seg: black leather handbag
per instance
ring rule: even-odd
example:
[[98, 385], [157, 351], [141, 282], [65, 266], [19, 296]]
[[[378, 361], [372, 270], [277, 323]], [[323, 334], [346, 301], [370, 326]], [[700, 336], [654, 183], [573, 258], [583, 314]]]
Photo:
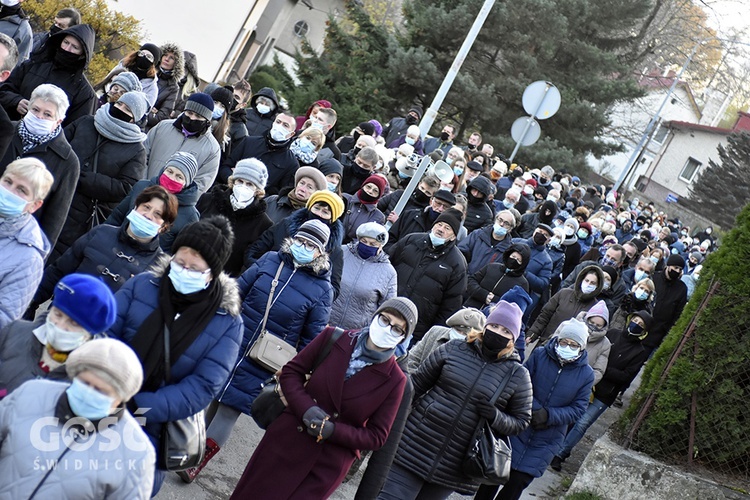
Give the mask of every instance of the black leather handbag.
[[[488, 421], [482, 417], [463, 462], [463, 470], [465, 474], [472, 478], [479, 480], [482, 484], [501, 485], [507, 482], [510, 474], [512, 450], [508, 436], [497, 437]], [[519, 366], [517, 362], [513, 367], [498, 388], [490, 401], [493, 406]]]
[[[278, 377], [279, 371], [263, 383], [260, 394], [255, 398], [251, 404], [251, 416], [260, 428], [265, 430], [284, 410], [287, 406], [280, 389]], [[310, 375], [320, 365], [330, 352], [333, 345], [345, 330], [337, 327], [332, 334], [324, 348], [315, 360]]]
[[[167, 422], [163, 424], [160, 443], [159, 469], [169, 471], [181, 471], [200, 465], [205, 452], [206, 440], [206, 431], [204, 409], [197, 413], [181, 420]], [[165, 352], [165, 380], [169, 385], [171, 368], [170, 357], [169, 329], [165, 326], [164, 330]]]

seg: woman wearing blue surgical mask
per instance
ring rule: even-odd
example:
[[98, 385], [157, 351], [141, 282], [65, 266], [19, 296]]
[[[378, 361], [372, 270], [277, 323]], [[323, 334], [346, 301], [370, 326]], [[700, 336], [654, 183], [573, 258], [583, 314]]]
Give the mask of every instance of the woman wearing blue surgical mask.
[[223, 161], [231, 152], [231, 136], [229, 131], [230, 123], [230, 115], [234, 110], [233, 105], [234, 101], [233, 92], [230, 87], [222, 87], [218, 86], [209, 93], [214, 101], [214, 108], [212, 113], [211, 126], [211, 132], [221, 149], [222, 156], [220, 161]]
[[53, 178], [42, 162], [35, 158], [22, 158], [9, 164], [0, 178], [0, 253], [3, 257], [3, 265], [0, 271], [0, 328], [21, 317], [32, 299], [43, 273], [44, 260], [50, 250], [50, 246], [36, 219], [32, 214], [40, 208], [53, 183]]
[[341, 285], [341, 291], [333, 304], [329, 324], [347, 329], [361, 328], [367, 324], [376, 309], [389, 299], [396, 296], [397, 284], [396, 272], [390, 262], [388, 255], [383, 249], [389, 238], [388, 232], [382, 224], [375, 222], [365, 222], [356, 229], [356, 239], [343, 246], [343, 267]]
[[159, 235], [168, 230], [177, 215], [177, 199], [160, 186], [152, 186], [141, 192], [136, 198], [134, 207], [120, 226], [113, 226], [104, 224], [97, 226], [82, 236], [58, 259], [45, 269], [43, 279], [25, 316], [29, 320], [33, 319], [35, 310], [53, 295], [55, 285], [62, 277], [74, 272], [88, 274], [99, 278], [115, 293], [132, 277], [144, 271], [163, 254], [159, 244]]
[[242, 413], [249, 414], [252, 401], [260, 392], [262, 384], [274, 374], [249, 358], [248, 354], [260, 335], [266, 311], [265, 331], [280, 338], [300, 351], [324, 329], [328, 321], [333, 297], [333, 289], [330, 282], [330, 259], [325, 249], [330, 235], [329, 227], [319, 220], [311, 220], [302, 224], [292, 238], [286, 238], [278, 251], [267, 252], [238, 278], [243, 324], [243, 333], [239, 355], [235, 357], [230, 373], [215, 397], [216, 410], [207, 429], [208, 442], [206, 455], [199, 466], [179, 474], [185, 482], [191, 482], [227, 442], [236, 421]]
[[298, 137], [291, 142], [290, 149], [301, 166], [312, 166], [316, 167], [319, 165], [317, 157], [325, 142], [325, 134], [320, 130], [313, 127], [308, 127], [300, 133]]
[[[220, 215], [190, 224], [181, 230], [172, 247], [173, 257], [165, 256], [154, 264], [149, 272], [142, 273], [129, 280], [116, 295], [118, 319], [107, 333], [131, 346], [143, 364], [144, 385], [128, 406], [131, 411], [144, 410], [145, 430], [157, 450], [157, 465], [161, 459], [159, 441], [165, 423], [187, 418], [206, 408], [217, 396], [236, 361], [242, 336], [242, 323], [236, 282], [223, 272], [232, 249], [234, 235], [228, 220]], [[159, 491], [165, 473], [157, 467], [153, 495]], [[165, 372], [165, 335], [168, 335], [170, 373]]]
[[106, 331], [116, 319], [116, 305], [112, 291], [98, 278], [84, 274], [74, 273], [66, 276], [55, 284], [53, 300], [48, 310], [34, 321], [16, 320], [0, 331], [0, 390], [3, 394], [0, 399], [13, 391], [26, 381], [38, 378], [46, 378], [48, 374], [64, 365], [70, 353], [92, 339]]
[[627, 322], [627, 318], [630, 314], [641, 311], [653, 314], [653, 304], [655, 297], [655, 284], [649, 277], [645, 277], [638, 281], [634, 284], [631, 290], [622, 300], [618, 308], [612, 316], [610, 324], [610, 329], [621, 329], [625, 327]]

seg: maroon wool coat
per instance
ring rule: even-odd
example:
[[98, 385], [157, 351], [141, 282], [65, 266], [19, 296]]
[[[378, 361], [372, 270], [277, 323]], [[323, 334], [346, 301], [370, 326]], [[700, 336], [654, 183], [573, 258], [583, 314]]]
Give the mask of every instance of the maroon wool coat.
[[[344, 378], [357, 339], [346, 331], [332, 347], [330, 353], [315, 371], [305, 387], [306, 374], [310, 372], [315, 360], [332, 335], [333, 327], [325, 329], [304, 349], [284, 367], [280, 376], [280, 384], [290, 406], [270, 425], [251, 458], [231, 498], [236, 499], [259, 498], [266, 500], [298, 499], [303, 500], [328, 498], [342, 481], [360, 450], [378, 450], [385, 442], [396, 415], [407, 379], [393, 357], [383, 363], [367, 366], [348, 380]], [[301, 417], [309, 408], [316, 405], [328, 413], [335, 424], [334, 432], [328, 440], [317, 443], [316, 438], [307, 434]]]

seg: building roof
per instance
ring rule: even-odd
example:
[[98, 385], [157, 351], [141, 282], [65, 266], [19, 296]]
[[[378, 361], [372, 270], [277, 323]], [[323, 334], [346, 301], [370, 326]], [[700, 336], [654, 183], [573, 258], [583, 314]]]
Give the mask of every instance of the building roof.
[[716, 127], [681, 121], [668, 121], [668, 127], [673, 128], [687, 130], [694, 130], [723, 135], [728, 135], [737, 131], [750, 131], [750, 113], [739, 111], [737, 120], [731, 129]]
[[[675, 80], [672, 72], [670, 72], [670, 76], [662, 76], [655, 74], [643, 75], [638, 80], [638, 84], [648, 90], [668, 90], [674, 82]], [[702, 116], [702, 111], [698, 105], [689, 83], [683, 80], [678, 80], [677, 87], [683, 88], [687, 95], [691, 105], [699, 118]]]

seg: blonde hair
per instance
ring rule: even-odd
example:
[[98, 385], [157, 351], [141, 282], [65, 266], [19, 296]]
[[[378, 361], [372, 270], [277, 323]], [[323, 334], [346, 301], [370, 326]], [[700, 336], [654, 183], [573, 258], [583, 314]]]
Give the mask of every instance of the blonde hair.
[[478, 340], [482, 342], [483, 338], [484, 331], [471, 328], [466, 335], [466, 339], [467, 343], [472, 343]]
[[307, 138], [316, 140], [318, 143], [315, 150], [317, 153], [322, 148], [325, 142], [325, 136], [322, 131], [313, 127], [308, 127], [299, 134], [299, 138], [307, 137]]
[[644, 278], [639, 281], [640, 282], [635, 283], [632, 289], [633, 293], [639, 286], [644, 286], [648, 288], [649, 289], [651, 294], [655, 293], [655, 285], [653, 281], [649, 278]]
[[31, 157], [26, 158], [21, 158], [12, 162], [6, 167], [4, 176], [10, 174], [23, 178], [32, 184], [34, 191], [34, 201], [38, 201], [43, 200], [48, 194], [54, 181], [52, 174], [48, 171], [45, 165], [41, 160]]
[[[264, 197], [266, 193], [265, 192], [265, 191], [262, 187], [256, 186], [255, 195], [256, 198], [260, 199]], [[234, 187], [234, 181], [235, 177], [234, 176], [230, 176], [227, 181], [227, 185], [230, 189]]]

